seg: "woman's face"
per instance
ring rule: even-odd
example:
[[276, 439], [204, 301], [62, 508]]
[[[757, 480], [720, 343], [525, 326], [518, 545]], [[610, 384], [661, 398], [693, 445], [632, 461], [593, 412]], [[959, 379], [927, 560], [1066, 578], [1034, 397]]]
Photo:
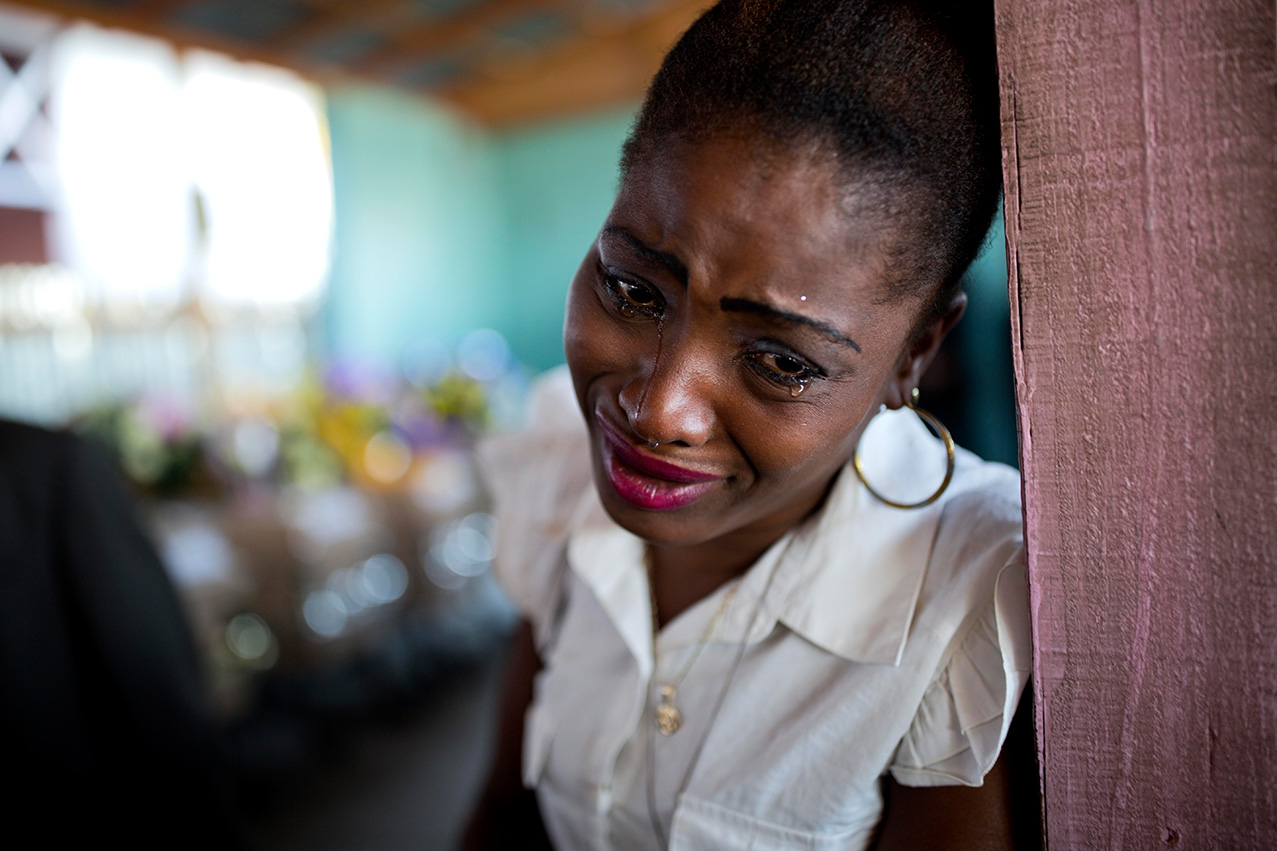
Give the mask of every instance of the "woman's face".
[[939, 342], [908, 346], [921, 303], [915, 298], [885, 300], [884, 274], [894, 234], [846, 212], [848, 190], [836, 183], [831, 167], [810, 156], [756, 158], [742, 142], [684, 144], [633, 166], [596, 242], [590, 248], [571, 285], [565, 324], [565, 353], [590, 433], [595, 482], [606, 510], [620, 525], [653, 542], [680, 546], [718, 542], [760, 551], [817, 507], [881, 403], [898, 406]]

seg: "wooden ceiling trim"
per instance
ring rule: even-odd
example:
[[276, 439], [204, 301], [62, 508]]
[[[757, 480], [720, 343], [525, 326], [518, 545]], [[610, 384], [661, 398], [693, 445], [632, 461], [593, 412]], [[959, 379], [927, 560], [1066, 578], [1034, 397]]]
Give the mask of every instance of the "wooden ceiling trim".
[[165, 15], [186, 0], [139, 0], [129, 8], [134, 14], [159, 17]]
[[108, 28], [125, 30], [161, 39], [179, 48], [202, 48], [222, 53], [237, 59], [291, 69], [320, 82], [332, 80], [335, 76], [332, 69], [310, 65], [301, 60], [297, 62], [287, 61], [275, 51], [204, 31], [193, 31], [168, 25], [159, 20], [157, 16], [141, 13], [130, 7], [113, 7], [63, 0], [4, 0], [9, 4], [48, 13], [65, 20], [83, 20]]
[[499, 128], [530, 121], [565, 116], [575, 112], [636, 102], [641, 98], [667, 51], [705, 8], [706, 0], [676, 0], [647, 17], [604, 28], [596, 23], [593, 32], [532, 58], [490, 63], [474, 78], [436, 93], [484, 124]]
[[392, 31], [405, 21], [415, 16], [410, 4], [402, 0], [362, 0], [358, 3], [316, 0], [305, 0], [316, 12], [310, 19], [294, 27], [270, 43], [270, 49], [289, 54], [302, 53], [307, 47], [328, 39], [337, 38], [360, 30], [385, 29]]
[[351, 68], [360, 73], [372, 76], [392, 76], [406, 67], [440, 53], [462, 53], [483, 43], [490, 35], [492, 28], [533, 12], [562, 10], [566, 4], [561, 0], [490, 0], [448, 17], [431, 21], [390, 34], [392, 40], [385, 48], [354, 63]]
[[[395, 85], [447, 102], [480, 123], [500, 128], [638, 100], [665, 52], [711, 0], [672, 0], [643, 9], [606, 6], [591, 0], [487, 0], [445, 16], [428, 18], [419, 4], [403, 0], [298, 0], [315, 12], [268, 43], [254, 44], [208, 31], [185, 28], [176, 17], [183, 0], [144, 0], [128, 5], [112, 5], [70, 0], [0, 0], [7, 4], [161, 38], [180, 48], [210, 49], [241, 60], [289, 68], [326, 85], [354, 82]], [[516, 25], [526, 16], [546, 12], [564, 17], [564, 34], [545, 36], [531, 44], [503, 41], [499, 30]], [[430, 64], [451, 65], [458, 78], [430, 74]], [[339, 41], [358, 37], [366, 33], [369, 46], [347, 49]]]

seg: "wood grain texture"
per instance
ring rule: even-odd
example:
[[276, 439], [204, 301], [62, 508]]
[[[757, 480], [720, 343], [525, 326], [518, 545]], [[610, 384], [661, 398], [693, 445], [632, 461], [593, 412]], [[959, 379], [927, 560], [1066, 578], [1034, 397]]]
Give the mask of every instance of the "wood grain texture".
[[1277, 329], [1277, 164], [1277, 52], [1273, 0], [1035, 0], [996, 0], [1003, 107], [1008, 252], [1035, 635], [1036, 699], [1048, 840], [1051, 848], [1277, 848]]

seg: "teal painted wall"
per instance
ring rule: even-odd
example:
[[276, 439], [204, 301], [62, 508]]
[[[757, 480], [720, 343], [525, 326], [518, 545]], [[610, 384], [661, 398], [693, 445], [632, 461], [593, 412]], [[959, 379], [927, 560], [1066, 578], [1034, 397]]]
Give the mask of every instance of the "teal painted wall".
[[506, 336], [520, 361], [540, 370], [561, 362], [562, 307], [568, 283], [615, 197], [618, 153], [634, 113], [632, 108], [495, 136], [475, 128], [455, 114], [417, 98], [377, 88], [344, 88], [330, 92], [328, 105], [336, 205], [333, 270], [323, 320], [325, 351], [332, 356], [396, 364], [410, 345], [424, 337], [438, 337], [451, 344], [473, 327], [492, 327]]
[[968, 270], [964, 283], [969, 299], [967, 311], [956, 331], [952, 342], [963, 368], [963, 402], [960, 421], [962, 444], [984, 458], [1018, 466], [1018, 437], [1015, 416], [1014, 380], [1011, 347], [1010, 310], [1008, 296], [1004, 222], [1000, 211], [993, 223], [983, 250]]
[[507, 223], [505, 263], [508, 318], [501, 329], [522, 359], [539, 369], [562, 362], [561, 333], [564, 301], [569, 283], [613, 203], [617, 189], [619, 152], [638, 106], [577, 120], [519, 131], [498, 138], [496, 148]]
[[496, 159], [491, 138], [450, 112], [418, 98], [378, 88], [342, 88], [329, 92], [328, 117], [331, 135], [335, 202], [333, 269], [323, 317], [324, 347], [330, 355], [397, 365], [407, 345], [431, 335], [451, 342], [469, 329], [487, 324], [499, 305], [503, 280], [504, 212], [498, 189]]

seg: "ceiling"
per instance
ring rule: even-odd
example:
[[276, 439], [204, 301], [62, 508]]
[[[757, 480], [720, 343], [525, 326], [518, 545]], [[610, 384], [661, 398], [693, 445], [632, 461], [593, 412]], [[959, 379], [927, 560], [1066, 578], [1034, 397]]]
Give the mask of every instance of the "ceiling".
[[711, 0], [65, 0], [4, 0], [9, 4], [162, 37], [178, 45], [206, 47], [246, 59], [290, 67], [326, 85], [354, 80], [382, 83], [445, 100], [486, 126], [503, 127], [637, 101], [668, 48]]

